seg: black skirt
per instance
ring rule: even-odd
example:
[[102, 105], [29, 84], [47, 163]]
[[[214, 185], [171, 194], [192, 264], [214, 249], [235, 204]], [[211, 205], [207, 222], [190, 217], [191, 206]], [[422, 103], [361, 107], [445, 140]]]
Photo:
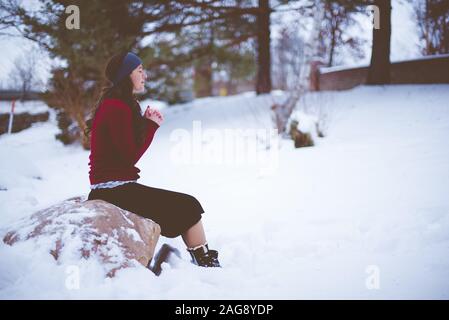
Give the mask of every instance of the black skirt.
[[174, 238], [182, 234], [199, 221], [204, 211], [199, 201], [193, 196], [186, 194], [147, 186], [137, 183], [126, 183], [126, 184], [111, 188], [94, 189], [89, 193], [88, 200], [102, 199], [123, 209], [152, 220], [160, 225], [161, 229], [161, 234], [166, 237]]

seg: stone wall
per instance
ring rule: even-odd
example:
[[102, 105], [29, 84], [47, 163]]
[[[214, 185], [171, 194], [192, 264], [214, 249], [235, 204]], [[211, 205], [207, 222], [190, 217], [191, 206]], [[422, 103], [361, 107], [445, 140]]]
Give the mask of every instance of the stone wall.
[[[33, 123], [38, 122], [43, 122], [48, 121], [49, 117], [49, 112], [40, 113], [36, 114], [31, 114], [26, 112], [22, 113], [14, 114], [12, 129], [13, 133], [29, 128]], [[0, 135], [8, 132], [8, 128], [10, 113], [4, 113], [0, 115]]]
[[[443, 83], [449, 83], [449, 54], [427, 57], [419, 59], [391, 63], [391, 84], [420, 84]], [[314, 91], [346, 90], [366, 83], [368, 72], [368, 66], [352, 68], [320, 68], [319, 64], [314, 62], [311, 69], [312, 71], [310, 89]]]

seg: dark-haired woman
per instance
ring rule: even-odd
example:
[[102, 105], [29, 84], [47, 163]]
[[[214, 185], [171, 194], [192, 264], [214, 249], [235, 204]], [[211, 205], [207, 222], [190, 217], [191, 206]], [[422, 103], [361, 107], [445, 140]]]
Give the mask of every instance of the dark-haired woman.
[[143, 115], [134, 94], [144, 91], [146, 75], [140, 58], [131, 52], [114, 55], [108, 62], [105, 72], [106, 77], [112, 85], [104, 89], [94, 110], [94, 117], [88, 124], [91, 136], [90, 170], [89, 174], [91, 189], [88, 200], [101, 199], [113, 204], [121, 208], [153, 220], [161, 226], [161, 235], [172, 238], [181, 235], [192, 258], [192, 262], [202, 267], [220, 267], [217, 250], [209, 250], [200, 216], [205, 212], [198, 200], [191, 195], [147, 186], [137, 183], [140, 171], [135, 165], [150, 145], [157, 130], [164, 120], [162, 114], [157, 110], [147, 107]]

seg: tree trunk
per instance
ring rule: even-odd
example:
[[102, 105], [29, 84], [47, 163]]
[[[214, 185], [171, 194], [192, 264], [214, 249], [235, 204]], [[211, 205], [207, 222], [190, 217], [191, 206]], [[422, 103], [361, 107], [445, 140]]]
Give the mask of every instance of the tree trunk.
[[212, 62], [211, 58], [207, 56], [199, 61], [195, 66], [194, 84], [195, 96], [199, 98], [200, 97], [207, 97], [213, 95], [213, 87], [212, 66]]
[[377, 85], [378, 84], [386, 84], [390, 83], [390, 52], [391, 30], [391, 0], [375, 0], [374, 5], [378, 6], [380, 14], [380, 28], [378, 29], [373, 28], [373, 40], [371, 61], [368, 73], [367, 84]]
[[258, 45], [257, 60], [258, 68], [257, 81], [256, 86], [256, 90], [257, 94], [267, 93], [271, 93], [271, 73], [270, 42], [270, 8], [268, 0], [259, 0], [259, 13], [257, 17], [258, 37], [257, 35]]
[[328, 67], [332, 67], [336, 43], [336, 29], [337, 27], [332, 24], [331, 37], [330, 52], [329, 54]]

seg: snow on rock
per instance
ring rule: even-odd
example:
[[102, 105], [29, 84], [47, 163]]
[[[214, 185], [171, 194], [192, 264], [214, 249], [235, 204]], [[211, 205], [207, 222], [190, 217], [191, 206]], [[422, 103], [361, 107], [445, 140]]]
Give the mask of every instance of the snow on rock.
[[316, 130], [318, 122], [318, 120], [316, 116], [308, 114], [300, 110], [293, 112], [289, 120], [289, 125], [286, 127], [290, 127], [292, 121], [296, 121], [297, 123], [297, 129], [304, 133], [309, 133], [312, 135], [316, 135]]
[[320, 131], [318, 125], [319, 122], [317, 117], [313, 115], [308, 114], [301, 110], [295, 110], [291, 115], [287, 123], [287, 129], [291, 137], [294, 141], [296, 147], [302, 147], [313, 146], [318, 137], [321, 136]]
[[160, 233], [160, 226], [152, 221], [141, 217], [101, 200], [93, 200], [87, 201], [82, 197], [74, 197], [43, 210], [37, 212], [30, 217], [22, 219], [9, 227], [2, 241], [10, 246], [23, 241], [34, 241], [35, 245], [39, 244], [39, 250], [44, 250], [51, 254], [58, 263], [67, 264], [77, 264], [81, 258], [88, 259], [95, 256], [104, 267], [106, 275], [113, 277], [118, 269], [135, 266], [137, 261], [146, 267], [153, 256]]

